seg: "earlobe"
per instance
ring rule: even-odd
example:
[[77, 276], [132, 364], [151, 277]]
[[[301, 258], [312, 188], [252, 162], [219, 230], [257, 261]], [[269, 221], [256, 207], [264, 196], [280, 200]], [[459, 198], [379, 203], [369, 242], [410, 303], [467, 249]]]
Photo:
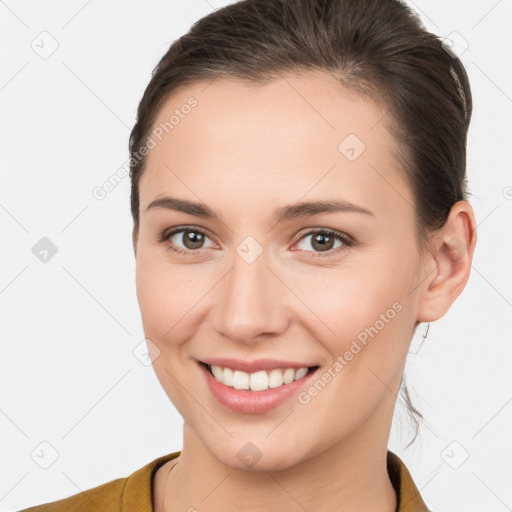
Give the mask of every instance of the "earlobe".
[[[445, 223], [431, 242], [431, 256], [430, 260], [436, 265], [425, 280], [425, 286], [422, 288], [418, 311], [418, 322], [429, 322], [437, 320], [446, 314], [453, 303], [463, 290], [469, 278], [474, 250], [476, 243], [476, 224], [472, 208], [466, 200], [458, 202], [453, 206]], [[426, 273], [430, 269], [425, 269]]]

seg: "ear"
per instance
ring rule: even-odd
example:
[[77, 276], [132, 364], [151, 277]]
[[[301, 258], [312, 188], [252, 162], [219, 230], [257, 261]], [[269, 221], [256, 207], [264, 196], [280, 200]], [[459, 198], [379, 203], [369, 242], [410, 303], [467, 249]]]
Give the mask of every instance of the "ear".
[[132, 232], [132, 240], [135, 257], [136, 257], [136, 252], [138, 236], [138, 226], [136, 226], [134, 225]]
[[425, 263], [425, 277], [421, 285], [418, 307], [418, 322], [429, 322], [437, 320], [445, 315], [453, 303], [463, 290], [469, 278], [472, 260], [476, 242], [476, 223], [472, 207], [466, 200], [457, 202], [451, 209], [450, 213], [444, 225], [429, 242], [428, 253], [424, 259]]

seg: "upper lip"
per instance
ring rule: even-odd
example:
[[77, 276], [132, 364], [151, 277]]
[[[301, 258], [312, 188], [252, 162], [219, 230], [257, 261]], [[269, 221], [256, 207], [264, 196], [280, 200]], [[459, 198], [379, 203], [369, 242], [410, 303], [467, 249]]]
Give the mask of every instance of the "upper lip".
[[315, 365], [291, 361], [271, 359], [260, 359], [252, 361], [243, 360], [232, 358], [209, 358], [200, 360], [200, 362], [210, 365], [212, 365], [229, 368], [250, 373], [256, 372], [262, 370], [270, 370], [278, 368], [292, 368], [296, 369], [303, 368], [308, 368]]

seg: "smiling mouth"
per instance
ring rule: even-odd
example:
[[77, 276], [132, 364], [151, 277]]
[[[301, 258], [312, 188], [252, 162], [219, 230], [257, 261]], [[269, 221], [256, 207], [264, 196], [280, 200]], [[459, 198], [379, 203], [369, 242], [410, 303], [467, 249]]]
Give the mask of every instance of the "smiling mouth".
[[222, 367], [200, 362], [215, 380], [229, 387], [240, 390], [257, 391], [264, 391], [269, 389], [281, 387], [301, 379], [309, 375], [317, 370], [320, 366], [315, 366], [299, 368], [276, 368], [269, 370], [262, 370], [251, 373], [238, 370], [234, 370], [228, 367]]

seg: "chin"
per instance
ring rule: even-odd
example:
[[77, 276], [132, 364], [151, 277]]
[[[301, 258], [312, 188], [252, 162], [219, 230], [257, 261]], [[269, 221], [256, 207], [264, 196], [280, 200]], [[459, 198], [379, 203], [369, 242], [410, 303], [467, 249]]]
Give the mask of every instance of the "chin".
[[[212, 440], [204, 444], [215, 459], [234, 470], [255, 472], [278, 471], [289, 469], [309, 457], [304, 451], [298, 451], [297, 444], [291, 443], [283, 447], [283, 439], [277, 436], [273, 439], [265, 439], [266, 432], [260, 440], [257, 435], [236, 436], [220, 442]], [[292, 436], [286, 436], [291, 442]]]

